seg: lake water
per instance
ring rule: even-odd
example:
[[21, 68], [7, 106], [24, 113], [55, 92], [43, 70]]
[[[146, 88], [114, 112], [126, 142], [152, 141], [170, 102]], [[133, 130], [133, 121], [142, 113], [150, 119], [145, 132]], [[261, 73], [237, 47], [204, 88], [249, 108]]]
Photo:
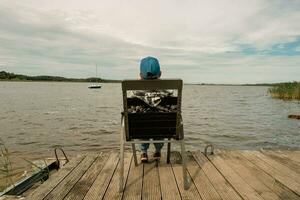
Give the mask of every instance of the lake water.
[[[0, 125], [1, 129], [0, 136], [9, 150], [16, 154], [37, 155], [48, 154], [53, 156], [53, 147], [62, 146], [67, 152], [76, 153], [90, 151], [101, 151], [117, 149], [119, 145], [120, 115], [122, 105], [120, 84], [103, 84], [102, 90], [88, 90], [88, 83], [63, 83], [41, 82], [0, 82]], [[268, 87], [248, 86], [212, 86], [184, 85], [183, 96], [183, 116], [187, 149], [192, 150], [202, 149], [206, 144], [211, 143], [220, 148], [251, 149], [266, 148], [300, 148], [300, 121], [286, 118], [290, 114], [300, 114], [300, 101], [284, 101], [270, 98], [267, 93]]]

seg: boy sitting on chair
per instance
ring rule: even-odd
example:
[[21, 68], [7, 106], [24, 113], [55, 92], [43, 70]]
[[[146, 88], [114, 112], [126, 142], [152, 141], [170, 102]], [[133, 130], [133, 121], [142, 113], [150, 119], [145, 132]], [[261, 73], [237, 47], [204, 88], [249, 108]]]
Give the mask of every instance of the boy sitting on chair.
[[[133, 113], [138, 112], [170, 112], [176, 110], [176, 106], [169, 107], [165, 107], [158, 105], [164, 97], [170, 96], [174, 93], [166, 90], [152, 91], [144, 91], [140, 90], [132, 92], [132, 97], [136, 97], [144, 101], [150, 107], [146, 108], [143, 108], [139, 106], [130, 108], [128, 111]], [[161, 75], [160, 67], [159, 63], [157, 59], [153, 57], [146, 57], [141, 60], [140, 67], [140, 78], [143, 80], [150, 80], [159, 79]], [[144, 143], [140, 145], [141, 151], [141, 162], [146, 163], [148, 159], [147, 151], [149, 147], [149, 143]], [[164, 144], [165, 143], [154, 143], [155, 148], [155, 152], [153, 155], [153, 159], [159, 159], [161, 156], [161, 150]]]

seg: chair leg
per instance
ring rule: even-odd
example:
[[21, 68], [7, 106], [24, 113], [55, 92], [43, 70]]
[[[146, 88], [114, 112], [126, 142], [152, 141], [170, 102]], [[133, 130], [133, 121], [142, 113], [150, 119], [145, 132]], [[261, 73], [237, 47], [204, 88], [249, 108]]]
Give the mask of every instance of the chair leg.
[[[171, 144], [170, 141], [167, 145], [167, 162], [169, 165], [170, 161], [170, 154]], [[168, 139], [169, 141], [171, 140], [169, 139]]]
[[186, 160], [187, 160], [184, 141], [185, 140], [181, 140], [181, 150], [182, 162], [183, 178], [184, 184], [184, 188], [186, 191], [189, 187], [189, 182], [187, 174]]
[[120, 139], [120, 158], [119, 173], [120, 173], [119, 178], [119, 192], [123, 192], [124, 184], [124, 123], [122, 119], [122, 124], [120, 136], [121, 136]]
[[123, 191], [124, 183], [124, 144], [122, 141], [120, 151], [120, 166], [119, 173], [120, 171], [119, 186], [119, 192], [122, 192]]
[[138, 165], [136, 151], [135, 145], [133, 142], [132, 147], [133, 155], [135, 166], [137, 166]]

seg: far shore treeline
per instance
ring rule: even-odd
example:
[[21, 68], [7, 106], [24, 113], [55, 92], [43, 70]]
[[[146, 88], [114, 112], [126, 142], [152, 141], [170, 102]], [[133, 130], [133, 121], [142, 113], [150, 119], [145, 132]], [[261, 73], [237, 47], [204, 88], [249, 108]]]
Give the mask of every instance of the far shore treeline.
[[0, 71], [0, 80], [3, 81], [48, 81], [67, 82], [96, 82], [109, 83], [113, 83], [122, 82], [119, 80], [114, 80], [98, 78], [93, 77], [87, 78], [68, 78], [57, 76], [49, 76], [45, 75], [37, 76], [30, 76], [18, 74], [11, 73], [3, 71]]
[[[300, 82], [299, 82], [293, 81], [295, 82], [281, 83], [270, 83], [248, 84], [208, 84], [204, 83], [198, 84], [191, 84], [194, 85], [214, 85], [235, 86], [268, 86], [270, 87], [268, 91], [272, 97], [281, 99], [290, 100], [288, 99], [295, 100], [300, 100]], [[116, 80], [97, 78], [93, 77], [87, 78], [68, 78], [57, 76], [49, 76], [45, 75], [37, 76], [30, 76], [18, 74], [11, 73], [3, 71], [0, 71], [0, 81], [45, 81], [68, 82], [91, 82], [114, 83], [119, 83], [122, 81], [120, 80]]]

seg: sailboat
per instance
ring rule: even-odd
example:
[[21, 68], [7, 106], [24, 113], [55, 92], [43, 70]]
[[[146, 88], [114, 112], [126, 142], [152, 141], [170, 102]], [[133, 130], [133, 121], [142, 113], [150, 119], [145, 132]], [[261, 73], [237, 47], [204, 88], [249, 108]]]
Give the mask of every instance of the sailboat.
[[[92, 89], [100, 89], [102, 86], [101, 85], [97, 83], [94, 83], [87, 88]], [[97, 63], [96, 65], [96, 79], [97, 77]]]

